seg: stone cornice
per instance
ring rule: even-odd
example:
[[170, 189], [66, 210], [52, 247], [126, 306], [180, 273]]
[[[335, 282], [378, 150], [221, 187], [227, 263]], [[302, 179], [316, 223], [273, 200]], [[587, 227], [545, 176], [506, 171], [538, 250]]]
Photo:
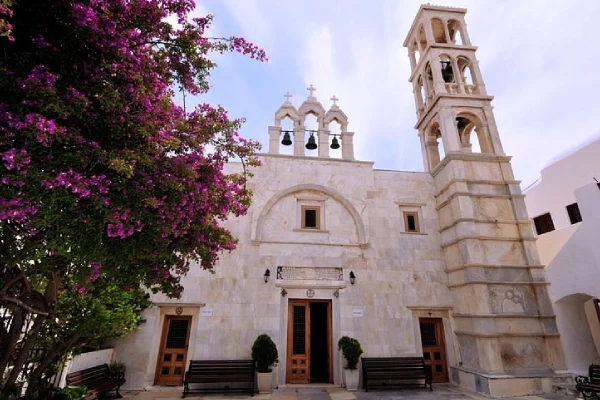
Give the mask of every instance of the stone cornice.
[[514, 224], [521, 225], [527, 225], [531, 224], [531, 220], [485, 220], [473, 218], [459, 218], [450, 224], [446, 226], [442, 227], [437, 232], [442, 233], [445, 231], [453, 228], [460, 223], [466, 222], [470, 222], [478, 224], [493, 224], [516, 225]]
[[256, 156], [267, 158], [280, 158], [294, 160], [303, 161], [329, 161], [347, 163], [351, 163], [356, 164], [373, 166], [376, 162], [368, 161], [361, 161], [345, 159], [337, 158], [320, 157], [300, 156], [291, 155], [283, 154], [259, 153], [255, 153]]
[[462, 235], [448, 242], [439, 244], [443, 248], [445, 248], [454, 245], [464, 240], [479, 240], [486, 241], [509, 242], [515, 242], [528, 241], [535, 242], [537, 238], [509, 237], [486, 236], [480, 235]]
[[475, 153], [453, 152], [448, 152], [445, 156], [433, 169], [431, 173], [434, 177], [440, 172], [443, 167], [447, 165], [451, 161], [459, 160], [462, 161], [479, 161], [488, 162], [509, 163], [512, 158], [511, 156], [490, 154], [488, 153]]
[[466, 286], [475, 284], [496, 285], [512, 285], [527, 286], [531, 285], [538, 286], [543, 286], [550, 285], [550, 282], [544, 281], [504, 281], [482, 280], [470, 280], [461, 283], [453, 284], [448, 284], [447, 287], [451, 289], [454, 288]]
[[448, 198], [443, 201], [438, 205], [436, 206], [436, 210], [438, 211], [450, 203], [452, 199], [458, 196], [462, 196], [474, 198], [490, 198], [507, 199], [509, 200], [515, 198], [525, 198], [525, 195], [520, 194], [520, 195], [513, 194], [511, 195], [486, 194], [474, 194], [467, 192], [454, 192], [448, 196]]
[[447, 267], [445, 271], [449, 273], [456, 272], [471, 268], [484, 268], [519, 269], [544, 269], [546, 265], [509, 265], [487, 264], [463, 264], [455, 268], [449, 268]]
[[490, 180], [466, 179], [455, 178], [448, 181], [443, 187], [438, 190], [438, 194], [435, 195], [436, 198], [449, 189], [450, 186], [456, 183], [462, 183], [480, 185], [507, 186], [513, 184], [519, 184], [522, 182], [518, 180], [494, 181]]

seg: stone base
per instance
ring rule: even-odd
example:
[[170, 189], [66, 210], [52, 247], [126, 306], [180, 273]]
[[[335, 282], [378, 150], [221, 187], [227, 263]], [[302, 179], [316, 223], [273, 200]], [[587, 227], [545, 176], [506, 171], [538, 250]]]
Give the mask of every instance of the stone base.
[[488, 397], [497, 398], [535, 395], [552, 392], [553, 380], [566, 374], [549, 370], [530, 371], [507, 374], [492, 374], [474, 371], [459, 367], [450, 367], [451, 377], [452, 382], [463, 388]]

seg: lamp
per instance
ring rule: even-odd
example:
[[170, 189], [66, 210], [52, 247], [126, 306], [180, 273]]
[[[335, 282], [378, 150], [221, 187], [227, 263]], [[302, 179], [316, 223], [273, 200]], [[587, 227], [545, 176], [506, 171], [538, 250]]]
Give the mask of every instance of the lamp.
[[264, 282], [267, 283], [268, 283], [268, 282], [270, 278], [270, 271], [271, 270], [267, 269], [266, 270], [263, 277], [264, 278]]
[[356, 277], [354, 273], [352, 272], [354, 271], [350, 271], [349, 278], [350, 278], [350, 282], [353, 286], [355, 283]]

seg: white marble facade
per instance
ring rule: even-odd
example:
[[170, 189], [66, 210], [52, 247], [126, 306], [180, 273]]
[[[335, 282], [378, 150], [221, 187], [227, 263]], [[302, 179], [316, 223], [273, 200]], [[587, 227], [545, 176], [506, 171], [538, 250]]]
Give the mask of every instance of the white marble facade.
[[[332, 299], [333, 344], [344, 334], [357, 338], [367, 356], [413, 355], [422, 353], [415, 308], [447, 309], [451, 303], [439, 240], [437, 215], [433, 199], [433, 179], [428, 173], [375, 170], [372, 162], [262, 154], [262, 164], [249, 183], [255, 195], [247, 216], [228, 221], [226, 225], [239, 240], [237, 250], [222, 255], [213, 273], [194, 267], [184, 281], [183, 297], [176, 301], [159, 296], [152, 298], [158, 305], [145, 312], [146, 322], [140, 330], [116, 342], [116, 353], [127, 365], [129, 388], [151, 387], [154, 380], [163, 317], [171, 306], [180, 305], [193, 316], [188, 359], [249, 358], [253, 341], [261, 333], [268, 333], [277, 344], [280, 357], [278, 383], [284, 383], [287, 340], [287, 305], [289, 299], [307, 298], [307, 289], [314, 289], [314, 298]], [[341, 280], [294, 280], [276, 279], [277, 266], [325, 268], [338, 268], [343, 271]], [[302, 204], [320, 204], [323, 211], [320, 231], [301, 230], [299, 210]], [[405, 233], [402, 210], [417, 211], [421, 233]], [[334, 344], [334, 383], [340, 383], [339, 355]], [[266, 269], [270, 269], [272, 279], [264, 284], [263, 276]], [[349, 281], [350, 270], [357, 276], [354, 286]], [[450, 337], [448, 353], [452, 359], [452, 341]], [[282, 288], [288, 292], [284, 298], [281, 294]], [[357, 310], [362, 310], [362, 316], [355, 316]]]

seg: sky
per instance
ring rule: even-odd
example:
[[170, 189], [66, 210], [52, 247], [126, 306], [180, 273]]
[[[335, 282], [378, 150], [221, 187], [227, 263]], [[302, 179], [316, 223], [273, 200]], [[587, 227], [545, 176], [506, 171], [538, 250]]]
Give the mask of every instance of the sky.
[[[218, 66], [210, 76], [211, 89], [207, 94], [188, 100], [188, 104], [203, 102], [223, 104], [232, 117], [244, 117], [246, 121], [240, 132], [244, 137], [259, 140], [267, 152], [269, 125], [273, 125], [274, 114], [284, 101], [283, 95], [288, 91], [294, 96], [290, 99], [298, 108], [308, 95], [307, 87], [311, 84], [316, 88], [315, 96], [328, 110], [334, 93], [339, 99], [337, 103], [349, 118], [349, 131], [354, 132], [355, 158], [375, 162], [375, 168], [410, 171], [424, 171], [418, 135], [414, 127], [416, 119], [412, 86], [408, 81], [410, 67], [407, 49], [403, 47], [404, 40], [422, 1], [388, 0], [197, 0], [196, 15], [213, 14], [214, 22], [210, 32], [212, 36], [241, 36], [266, 50], [269, 62], [259, 63], [236, 53], [214, 56]], [[479, 48], [476, 53], [488, 94], [495, 96], [492, 103], [505, 153], [511, 156], [516, 179], [521, 180], [523, 189], [538, 179], [541, 169], [553, 161], [600, 136], [600, 48], [596, 39], [600, 1], [569, 0], [436, 0], [433, 4], [467, 8], [466, 21], [471, 42]]]

